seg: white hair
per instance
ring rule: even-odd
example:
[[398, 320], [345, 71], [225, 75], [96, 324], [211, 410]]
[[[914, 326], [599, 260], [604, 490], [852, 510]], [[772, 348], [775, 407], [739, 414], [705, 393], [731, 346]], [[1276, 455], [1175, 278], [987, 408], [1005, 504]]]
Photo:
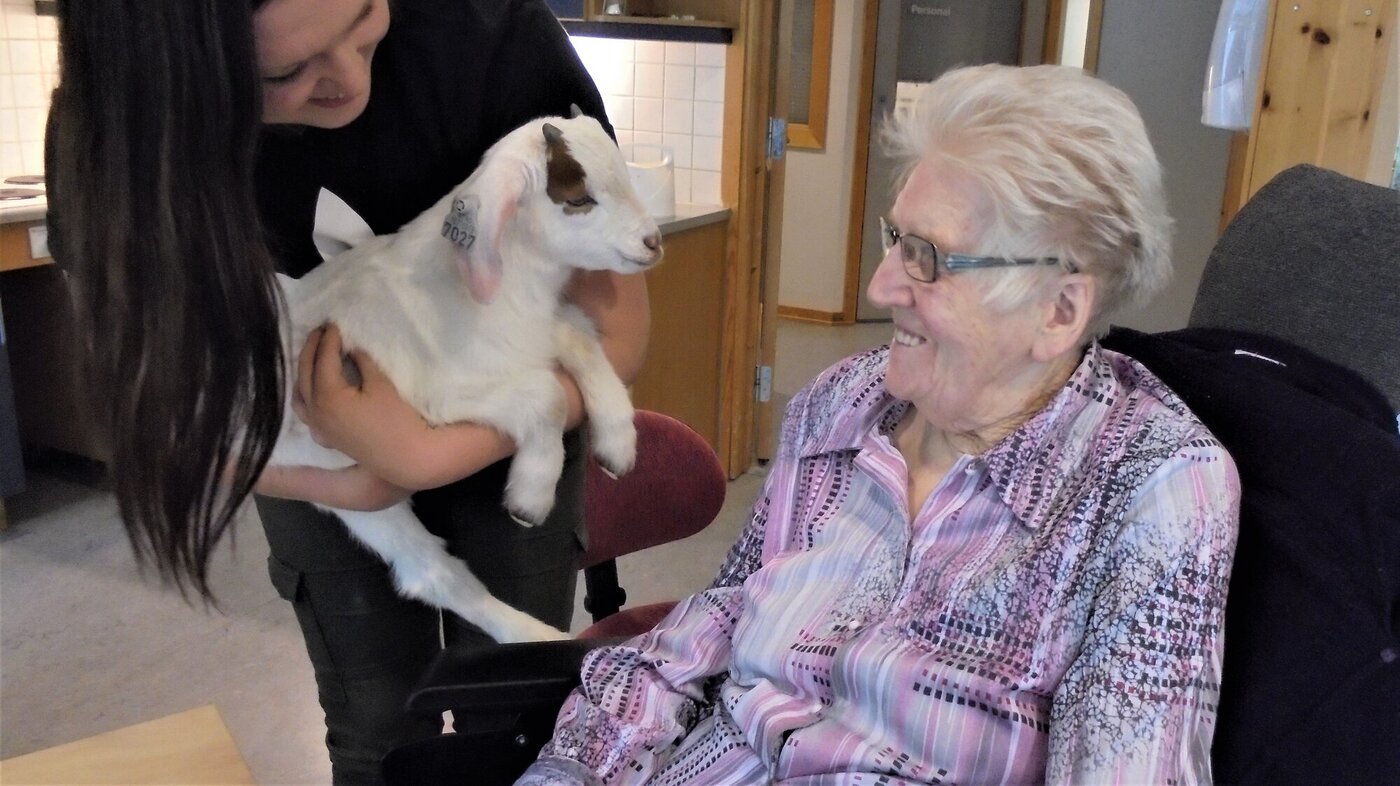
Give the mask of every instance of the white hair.
[[[1170, 277], [1171, 219], [1167, 211], [1160, 166], [1139, 113], [1123, 92], [1075, 68], [1051, 65], [1021, 68], [997, 64], [953, 69], [923, 88], [912, 111], [899, 112], [888, 119], [882, 134], [889, 153], [903, 164], [900, 184], [921, 160], [951, 166], [981, 185], [990, 214], [978, 247], [967, 252], [995, 256], [1055, 256], [1097, 279], [1099, 292], [1088, 327], [1092, 335], [1104, 331], [1110, 311], [1145, 303]], [[1043, 267], [999, 271], [989, 279], [986, 303], [1004, 311], [1028, 304], [1060, 270]]]

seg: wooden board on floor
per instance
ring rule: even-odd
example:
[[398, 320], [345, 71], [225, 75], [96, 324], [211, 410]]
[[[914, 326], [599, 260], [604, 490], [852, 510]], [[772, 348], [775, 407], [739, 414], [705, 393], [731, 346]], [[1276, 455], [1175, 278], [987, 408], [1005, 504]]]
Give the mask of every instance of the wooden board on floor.
[[0, 761], [0, 783], [16, 786], [30, 784], [255, 784], [251, 774], [215, 707], [208, 705], [156, 720], [123, 728], [45, 750]]

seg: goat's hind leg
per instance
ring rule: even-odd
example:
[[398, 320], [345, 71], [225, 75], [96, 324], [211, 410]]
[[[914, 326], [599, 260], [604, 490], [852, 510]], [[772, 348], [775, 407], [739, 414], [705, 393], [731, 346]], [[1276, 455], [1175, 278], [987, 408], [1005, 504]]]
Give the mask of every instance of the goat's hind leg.
[[627, 473], [635, 464], [636, 448], [635, 412], [626, 388], [616, 374], [597, 339], [591, 322], [582, 311], [572, 306], [565, 306], [560, 313], [561, 318], [555, 329], [556, 349], [561, 366], [573, 377], [579, 386], [589, 420], [593, 452], [602, 467], [615, 476]]
[[462, 561], [448, 553], [442, 540], [428, 532], [411, 510], [406, 501], [381, 511], [372, 512], [333, 510], [355, 537], [388, 564], [396, 587], [401, 594], [452, 612], [479, 627], [499, 642], [567, 639], [565, 634], [494, 597]]

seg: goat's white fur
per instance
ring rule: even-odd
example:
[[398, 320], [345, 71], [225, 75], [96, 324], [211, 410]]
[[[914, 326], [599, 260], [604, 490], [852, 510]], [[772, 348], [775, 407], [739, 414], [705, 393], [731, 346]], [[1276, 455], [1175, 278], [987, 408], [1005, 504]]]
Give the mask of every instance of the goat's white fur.
[[[542, 523], [551, 509], [562, 466], [566, 400], [553, 371], [560, 365], [578, 382], [590, 421], [593, 451], [603, 466], [616, 474], [630, 470], [636, 453], [633, 409], [625, 389], [601, 350], [592, 321], [578, 308], [561, 302], [561, 293], [575, 269], [637, 273], [660, 260], [659, 232], [636, 198], [619, 150], [595, 119], [579, 116], [536, 120], [500, 139], [465, 183], [394, 235], [378, 236], [323, 263], [300, 280], [279, 276], [290, 318], [283, 321], [289, 380], [296, 378], [295, 362], [309, 332], [329, 322], [338, 325], [346, 350], [364, 350], [392, 380], [400, 394], [432, 424], [471, 421], [494, 425], [518, 445], [506, 489], [506, 508], [522, 523]], [[451, 556], [403, 502], [376, 513], [331, 509], [359, 540], [389, 563], [398, 591], [460, 615], [501, 642], [561, 638], [564, 634], [492, 597], [461, 560]], [[290, 407], [290, 384], [283, 425], [271, 464], [342, 468], [354, 463], [347, 455], [317, 445]], [[582, 166], [588, 197], [597, 202], [586, 211], [555, 202], [547, 193], [547, 157], [561, 152], [546, 141], [546, 125], [561, 132], [569, 155]], [[478, 206], [475, 238], [465, 250], [445, 237], [444, 222], [455, 204]]]

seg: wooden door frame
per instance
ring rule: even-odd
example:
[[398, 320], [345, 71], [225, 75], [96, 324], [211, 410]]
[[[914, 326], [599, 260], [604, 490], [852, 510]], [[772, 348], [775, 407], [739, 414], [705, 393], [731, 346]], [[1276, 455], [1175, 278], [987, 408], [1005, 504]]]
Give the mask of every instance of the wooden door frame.
[[874, 77], [877, 45], [877, 28], [880, 0], [863, 0], [859, 71], [856, 86], [857, 92], [853, 171], [842, 307], [833, 324], [855, 324], [860, 294], [860, 269], [864, 236], [864, 218], [867, 194], [866, 189], [866, 171], [869, 160], [871, 130], [868, 119], [872, 110]]
[[760, 360], [760, 345], [764, 322], [763, 291], [766, 265], [776, 279], [776, 260], [765, 259], [765, 225], [769, 199], [767, 168], [767, 135], [777, 48], [776, 5], [772, 0], [743, 0], [738, 25], [726, 59], [726, 98], [723, 160], [738, 165], [725, 167], [720, 179], [723, 202], [733, 206], [728, 238], [724, 314], [725, 334], [721, 360], [722, 380], [720, 456], [730, 478], [736, 477], [756, 462], [757, 403], [754, 394], [754, 375]]
[[[880, 0], [863, 0], [860, 53], [860, 64], [856, 86], [856, 123], [851, 184], [851, 195], [845, 265], [842, 310], [832, 315], [830, 319], [809, 319], [830, 324], [848, 325], [857, 322], [857, 310], [860, 294], [860, 270], [864, 236], [864, 219], [867, 196], [866, 175], [870, 153], [872, 130], [868, 121], [872, 109]], [[1063, 0], [1048, 0], [1046, 7], [1045, 46], [1043, 52], [1058, 52], [1062, 34]], [[1086, 67], [1092, 61], [1096, 68], [1099, 37], [1102, 25], [1103, 0], [1091, 0], [1089, 30], [1086, 40]], [[1022, 51], [1027, 48], [1023, 38]]]
[[[765, 462], [777, 453], [777, 419], [782, 416], [776, 409], [772, 388], [773, 370], [776, 366], [776, 337], [785, 186], [786, 154], [774, 159], [765, 151], [767, 175], [763, 230], [764, 263], [761, 267], [760, 341], [756, 366], [767, 370], [767, 399], [759, 399], [756, 386], [753, 442], [755, 450], [754, 459]], [[778, 14], [774, 36], [776, 40], [770, 82], [770, 104], [767, 117], [788, 120], [791, 91], [811, 87], [792, 85], [792, 59], [784, 55], [793, 49], [795, 0], [777, 0]], [[830, 51], [831, 5], [826, 4], [826, 59], [829, 63]], [[821, 88], [822, 92], [821, 109], [823, 135], [825, 126], [826, 101], [825, 94], [830, 79], [823, 78]], [[829, 72], [829, 64], [822, 67]]]
[[[1064, 36], [1064, 18], [1068, 0], [1047, 0], [1041, 62], [1045, 64], [1057, 63]], [[1083, 69], [1090, 73], [1096, 73], [1104, 9], [1104, 0], [1089, 0], [1088, 21], [1086, 36]]]

